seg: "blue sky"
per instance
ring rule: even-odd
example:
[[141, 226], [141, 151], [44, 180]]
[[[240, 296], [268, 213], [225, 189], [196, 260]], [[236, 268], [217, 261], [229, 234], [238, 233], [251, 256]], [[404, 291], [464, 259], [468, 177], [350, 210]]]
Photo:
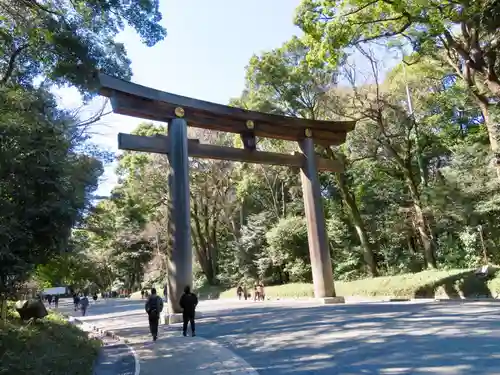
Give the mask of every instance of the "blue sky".
[[[132, 62], [133, 76], [132, 81], [158, 89], [178, 94], [220, 103], [227, 104], [230, 98], [239, 96], [244, 86], [245, 68], [252, 54], [278, 47], [293, 35], [300, 35], [300, 30], [293, 25], [293, 14], [300, 0], [263, 0], [241, 1], [219, 0], [161, 0], [162, 23], [167, 29], [168, 35], [164, 41], [151, 48], [142, 45], [138, 36], [130, 28], [119, 35], [118, 40], [124, 42]], [[117, 151], [117, 132], [131, 132], [142, 120], [113, 114], [104, 118], [93, 130], [97, 133], [92, 140], [107, 150]], [[56, 92], [63, 107], [77, 107], [81, 105], [79, 96], [74, 89], [63, 89]], [[116, 183], [114, 172], [115, 165], [108, 165], [97, 193], [101, 195], [107, 195]], [[99, 99], [84, 109], [82, 116], [96, 109], [103, 99]]]
[[[132, 29], [125, 29], [116, 39], [125, 44], [132, 63], [133, 77], [131, 81], [161, 90], [227, 105], [229, 99], [240, 95], [244, 87], [245, 67], [253, 54], [279, 47], [294, 35], [300, 35], [302, 31], [293, 25], [293, 17], [300, 0], [263, 0], [241, 1], [219, 0], [161, 0], [162, 24], [166, 27], [168, 34], [165, 40], [151, 48], [145, 47]], [[108, 151], [117, 152], [117, 133], [131, 131], [143, 120], [126, 116], [111, 114], [103, 118], [93, 129], [94, 134], [92, 141]], [[81, 100], [77, 91], [71, 88], [55, 90], [61, 106], [67, 108], [76, 108], [81, 106]], [[107, 165], [98, 190], [97, 195], [107, 195], [116, 183], [115, 169], [116, 163]], [[104, 102], [104, 98], [98, 98], [82, 110], [82, 117], [91, 116]], [[368, 70], [368, 66], [361, 56], [353, 56], [358, 72]], [[380, 51], [387, 69], [394, 66], [394, 60]]]

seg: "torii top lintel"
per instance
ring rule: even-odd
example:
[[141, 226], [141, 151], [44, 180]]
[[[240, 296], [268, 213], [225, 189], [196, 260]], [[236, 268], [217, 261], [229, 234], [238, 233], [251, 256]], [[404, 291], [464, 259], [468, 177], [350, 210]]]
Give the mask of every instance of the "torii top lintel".
[[321, 121], [269, 114], [232, 107], [168, 93], [103, 74], [98, 75], [100, 84], [99, 93], [111, 99], [112, 108], [115, 113], [157, 121], [168, 121], [177, 117], [175, 110], [180, 107], [184, 112], [184, 116], [189, 126], [212, 130], [294, 141], [299, 141], [307, 137], [311, 137], [318, 143], [325, 145], [335, 145], [343, 143], [346, 137], [346, 133], [354, 129], [356, 121]]

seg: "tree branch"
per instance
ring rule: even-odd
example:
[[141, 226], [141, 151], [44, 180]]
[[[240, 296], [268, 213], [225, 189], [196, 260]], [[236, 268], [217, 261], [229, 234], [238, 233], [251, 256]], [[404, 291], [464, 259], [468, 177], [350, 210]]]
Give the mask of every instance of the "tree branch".
[[28, 44], [24, 44], [19, 47], [14, 51], [10, 57], [6, 73], [4, 75], [1, 80], [1, 84], [6, 84], [7, 82], [10, 78], [11, 77], [14, 70], [16, 59], [18, 58], [22, 51], [28, 48]]

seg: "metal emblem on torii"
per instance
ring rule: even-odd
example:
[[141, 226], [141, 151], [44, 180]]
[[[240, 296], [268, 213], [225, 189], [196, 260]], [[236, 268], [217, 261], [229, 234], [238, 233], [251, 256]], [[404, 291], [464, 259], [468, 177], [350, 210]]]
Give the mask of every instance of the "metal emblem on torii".
[[[99, 93], [110, 99], [114, 113], [156, 121], [168, 122], [168, 136], [142, 136], [118, 133], [118, 149], [166, 154], [172, 167], [171, 180], [173, 244], [172, 255], [168, 262], [169, 311], [176, 313], [181, 312], [178, 302], [185, 286], [192, 285], [192, 262], [189, 183], [189, 157], [194, 157], [264, 164], [300, 167], [315, 297], [322, 299], [323, 303], [343, 302], [343, 297], [336, 297], [324, 215], [321, 199], [321, 190], [317, 170], [336, 172], [342, 172], [342, 165], [335, 161], [317, 157], [314, 148], [315, 143], [325, 146], [342, 144], [345, 140], [347, 133], [355, 128], [355, 121], [320, 121], [268, 114], [222, 105], [164, 92], [99, 73]], [[187, 126], [240, 134], [245, 149], [204, 144], [187, 137]], [[256, 136], [299, 142], [302, 152], [290, 154], [256, 151]]]

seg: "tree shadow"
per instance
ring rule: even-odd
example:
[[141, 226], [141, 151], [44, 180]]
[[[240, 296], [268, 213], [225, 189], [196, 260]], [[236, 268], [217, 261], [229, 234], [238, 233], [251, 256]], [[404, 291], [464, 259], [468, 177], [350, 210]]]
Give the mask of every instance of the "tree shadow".
[[259, 306], [213, 312], [219, 316], [218, 322], [199, 322], [198, 335], [211, 340], [241, 356], [262, 375], [315, 373], [319, 375], [338, 374], [426, 374], [430, 373], [485, 374], [500, 365], [500, 357], [495, 355], [497, 336], [500, 332], [499, 314], [495, 306], [484, 302], [474, 302], [457, 308], [441, 303], [393, 303], [337, 305], [310, 307], [281, 307]]
[[[403, 375], [436, 373], [479, 374], [490, 373], [500, 366], [500, 356], [495, 354], [500, 333], [500, 313], [495, 305], [487, 302], [472, 302], [456, 306], [445, 303], [408, 302], [404, 303], [367, 303], [336, 305], [308, 306], [301, 304], [284, 306], [259, 304], [235, 306], [203, 312], [204, 318], [197, 322], [198, 338], [182, 337], [180, 325], [160, 327], [159, 341], [153, 343], [149, 335], [146, 319], [114, 329], [115, 333], [128, 339], [140, 357], [142, 370], [149, 374], [164, 373], [165, 368], [176, 369], [183, 368], [183, 373], [199, 373], [208, 369], [222, 373], [241, 369], [246, 366], [230, 356], [236, 353], [261, 375], [330, 374], [370, 374], [379, 375], [396, 374]], [[225, 367], [225, 372], [219, 367], [222, 363]]]
[[468, 271], [453, 275], [447, 277], [421, 287], [416, 291], [414, 297], [417, 298], [448, 298], [452, 299], [471, 298], [492, 298], [493, 296], [491, 291], [488, 286], [488, 281], [494, 278], [499, 269], [497, 268], [490, 268], [488, 271], [488, 275], [482, 277], [477, 275], [475, 270]]

